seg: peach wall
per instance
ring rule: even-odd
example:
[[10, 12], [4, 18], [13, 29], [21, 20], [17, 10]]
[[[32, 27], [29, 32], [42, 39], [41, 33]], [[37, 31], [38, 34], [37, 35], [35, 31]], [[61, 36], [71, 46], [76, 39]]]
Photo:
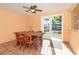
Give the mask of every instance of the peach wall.
[[24, 31], [27, 30], [27, 20], [26, 22], [27, 18], [27, 17], [23, 15], [21, 15], [11, 11], [3, 9], [0, 8], [0, 43], [3, 43], [9, 41], [16, 39], [15, 38], [14, 32], [20, 31]]
[[33, 29], [31, 30], [37, 31], [41, 30], [41, 15], [30, 15], [29, 17], [28, 15], [28, 20], [27, 21], [29, 30], [30, 30]]
[[70, 36], [70, 30], [69, 32], [70, 28], [70, 12], [69, 11], [65, 11], [64, 14], [64, 23], [63, 34], [64, 38], [63, 36], [63, 40], [69, 42]]
[[71, 31], [70, 35], [71, 33], [70, 38], [70, 44], [73, 50], [76, 54], [79, 54], [79, 32], [77, 31]]
[[[74, 31], [76, 30], [71, 29], [71, 25], [70, 28], [70, 41], [69, 42], [73, 50], [76, 54], [79, 54], [79, 31]], [[72, 10], [69, 12], [71, 12], [71, 16], [70, 21], [74, 20], [71, 18], [73, 18], [72, 15], [72, 11], [77, 5], [76, 3], [74, 6], [73, 4]], [[72, 24], [71, 22], [70, 24]]]

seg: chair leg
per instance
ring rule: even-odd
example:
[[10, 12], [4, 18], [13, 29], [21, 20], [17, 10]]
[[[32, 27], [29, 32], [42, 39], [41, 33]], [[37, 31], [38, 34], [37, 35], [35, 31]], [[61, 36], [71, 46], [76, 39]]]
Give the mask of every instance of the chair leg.
[[21, 41], [20, 43], [20, 50], [21, 48]]
[[30, 52], [30, 43], [29, 45], [29, 54]]
[[24, 51], [27, 45], [28, 44], [23, 44], [25, 45], [23, 49], [23, 51]]
[[35, 49], [37, 50], [38, 48], [37, 49], [37, 44], [33, 43], [35, 44], [33, 44]]
[[16, 48], [19, 44], [19, 41], [18, 43], [17, 41], [15, 46]]

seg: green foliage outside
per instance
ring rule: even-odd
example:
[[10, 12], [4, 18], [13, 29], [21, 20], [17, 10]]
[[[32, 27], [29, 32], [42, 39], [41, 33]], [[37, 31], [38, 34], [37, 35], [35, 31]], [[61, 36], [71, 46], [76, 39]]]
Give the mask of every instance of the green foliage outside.
[[61, 24], [62, 18], [62, 16], [54, 16], [54, 17], [52, 21], [53, 24]]

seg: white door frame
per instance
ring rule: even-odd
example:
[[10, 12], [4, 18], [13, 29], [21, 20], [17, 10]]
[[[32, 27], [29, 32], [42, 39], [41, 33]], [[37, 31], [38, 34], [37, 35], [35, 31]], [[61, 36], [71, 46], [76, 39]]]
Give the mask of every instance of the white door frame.
[[62, 16], [62, 31], [61, 29], [62, 33], [62, 42], [64, 39], [64, 35], [63, 37], [64, 33], [64, 29], [63, 31], [64, 27], [64, 15], [62, 14], [57, 14], [53, 15], [43, 16], [41, 18], [41, 28], [42, 32], [44, 32], [43, 23], [44, 16], [45, 17], [49, 17], [58, 16], [58, 15]]
[[[43, 23], [44, 23], [43, 19], [45, 18], [51, 18], [51, 16], [42, 16], [41, 19], [41, 28], [43, 33], [44, 31]], [[50, 20], [51, 20], [52, 19], [50, 19]], [[50, 29], [51, 31], [51, 28]]]

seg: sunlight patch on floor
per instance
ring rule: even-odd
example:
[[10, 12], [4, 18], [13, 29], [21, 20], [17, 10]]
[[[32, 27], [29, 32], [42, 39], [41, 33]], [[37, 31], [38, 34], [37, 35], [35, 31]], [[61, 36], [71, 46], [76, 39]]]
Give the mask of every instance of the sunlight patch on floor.
[[73, 55], [73, 54], [63, 43], [61, 39], [58, 39], [53, 37], [51, 38], [53, 43], [56, 55]]
[[41, 53], [43, 55], [52, 55], [51, 47], [50, 44], [50, 40], [43, 40], [43, 43]]
[[[56, 55], [73, 55], [73, 53], [63, 44], [62, 39], [57, 38], [53, 36], [55, 34], [51, 32], [46, 32], [46, 34], [44, 34], [43, 38], [50, 39], [51, 39], [53, 44]], [[46, 43], [45, 42], [45, 44], [46, 44]], [[43, 47], [44, 47], [44, 46], [43, 45]]]

